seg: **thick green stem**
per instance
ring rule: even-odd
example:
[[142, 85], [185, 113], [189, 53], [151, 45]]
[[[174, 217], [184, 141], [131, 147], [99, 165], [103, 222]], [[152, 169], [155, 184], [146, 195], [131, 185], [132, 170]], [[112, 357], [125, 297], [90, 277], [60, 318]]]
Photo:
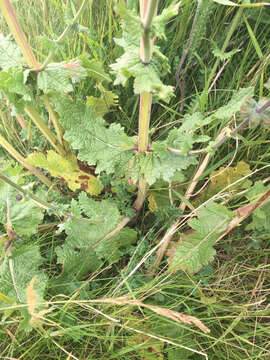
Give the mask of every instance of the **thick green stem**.
[[51, 187], [53, 186], [53, 183], [43, 174], [35, 167], [27, 163], [24, 157], [13, 148], [11, 144], [2, 136], [0, 134], [0, 144], [14, 159], [20, 163], [28, 170], [41, 180], [46, 186]]
[[139, 123], [139, 129], [138, 146], [138, 150], [140, 153], [144, 153], [147, 151], [148, 145], [149, 128], [151, 112], [152, 98], [152, 94], [147, 92], [145, 92], [140, 94], [140, 102]]
[[[73, 19], [72, 23], [67, 26], [62, 33], [55, 42], [56, 44], [60, 43], [72, 28], [73, 26], [77, 21], [79, 17], [82, 13], [84, 9], [89, 1], [89, 0], [84, 0], [74, 18]], [[50, 51], [50, 52], [44, 62], [41, 67], [41, 69], [43, 69], [49, 64], [52, 59], [54, 55], [54, 51]], [[90, 3], [92, 3], [92, 0], [90, 0], [91, 1]]]
[[37, 70], [39, 67], [39, 65], [32, 51], [32, 50], [27, 41], [24, 33], [16, 17], [16, 15], [12, 6], [9, 0], [0, 0], [0, 8], [8, 24], [10, 30], [14, 37], [24, 56], [26, 61], [27, 61], [29, 67]]
[[153, 19], [157, 12], [158, 0], [146, 0], [144, 1], [143, 1], [141, 13], [142, 25], [144, 31], [143, 34], [141, 41], [141, 61], [145, 64], [149, 64], [151, 60], [153, 51], [153, 40], [151, 39], [150, 32], [152, 24]]
[[[142, 25], [144, 31], [141, 39], [140, 50], [140, 59], [147, 67], [150, 62], [152, 57], [153, 49], [153, 40], [150, 36], [150, 32], [152, 24], [153, 19], [156, 14], [158, 5], [158, 0], [140, 0], [140, 10]], [[151, 112], [152, 100], [152, 93], [144, 92], [140, 94], [139, 128], [138, 141], [138, 152], [142, 154], [146, 153], [148, 149], [149, 135], [149, 128]], [[147, 188], [147, 183], [145, 179], [141, 178], [139, 180], [137, 198], [134, 204], [134, 208], [138, 213], [142, 206], [146, 196]]]
[[32, 120], [49, 142], [55, 149], [60, 155], [65, 156], [66, 152], [62, 145], [59, 143], [56, 137], [49, 129], [44, 121], [33, 107], [29, 105], [25, 105], [25, 111], [27, 114]]

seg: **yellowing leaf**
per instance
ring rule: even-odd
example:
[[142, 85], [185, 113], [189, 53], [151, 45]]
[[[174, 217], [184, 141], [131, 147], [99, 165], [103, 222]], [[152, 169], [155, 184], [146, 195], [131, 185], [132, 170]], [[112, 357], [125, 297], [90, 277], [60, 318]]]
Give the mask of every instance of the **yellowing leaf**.
[[47, 157], [42, 153], [34, 153], [28, 156], [27, 161], [28, 163], [47, 170], [53, 177], [64, 179], [71, 190], [74, 191], [78, 189], [82, 189], [92, 195], [98, 195], [103, 190], [103, 186], [99, 179], [92, 175], [81, 170], [79, 167], [76, 157], [74, 153], [69, 154], [67, 157], [63, 157], [58, 154], [52, 150], [48, 150]]

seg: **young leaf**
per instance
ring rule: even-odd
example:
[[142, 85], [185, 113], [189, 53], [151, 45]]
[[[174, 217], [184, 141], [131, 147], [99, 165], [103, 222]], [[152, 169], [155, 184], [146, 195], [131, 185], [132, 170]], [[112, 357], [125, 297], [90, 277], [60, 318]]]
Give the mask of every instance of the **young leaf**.
[[38, 73], [38, 77], [37, 82], [38, 88], [44, 91], [44, 93], [48, 93], [52, 91], [63, 92], [72, 92], [73, 88], [72, 83], [75, 83], [83, 79], [87, 76], [86, 70], [82, 66], [79, 60], [75, 61], [71, 61], [67, 63], [66, 62], [53, 64], [48, 65], [48, 67], [42, 71]]
[[92, 195], [99, 195], [103, 188], [103, 186], [99, 179], [92, 175], [81, 170], [78, 165], [77, 159], [74, 153], [70, 153], [67, 157], [63, 157], [52, 150], [47, 151], [47, 157], [42, 153], [35, 152], [27, 157], [27, 162], [32, 165], [45, 169], [54, 177], [60, 178], [64, 179], [67, 183], [68, 187], [73, 191], [78, 189], [82, 189]]
[[228, 210], [223, 206], [213, 202], [208, 204], [204, 207], [198, 210], [198, 218], [189, 221], [189, 226], [193, 229], [190, 233], [181, 235], [179, 242], [174, 245], [175, 246], [168, 251], [169, 259], [168, 257], [169, 269], [172, 271], [182, 270], [193, 274], [199, 271], [202, 267], [207, 265], [211, 261], [213, 260], [215, 253], [213, 246], [219, 235], [226, 230], [229, 223], [233, 216], [233, 213]]

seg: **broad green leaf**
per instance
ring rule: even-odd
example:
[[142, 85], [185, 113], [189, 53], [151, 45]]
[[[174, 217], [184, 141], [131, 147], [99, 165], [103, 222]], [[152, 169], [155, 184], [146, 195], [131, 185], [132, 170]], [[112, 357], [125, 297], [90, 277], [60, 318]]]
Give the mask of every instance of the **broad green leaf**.
[[212, 202], [198, 210], [198, 218], [189, 221], [189, 225], [193, 230], [186, 234], [182, 234], [179, 241], [173, 245], [173, 247], [168, 251], [169, 259], [168, 257], [169, 269], [172, 271], [183, 270], [193, 274], [197, 272], [212, 261], [216, 253], [213, 247], [216, 240], [222, 232], [226, 231], [228, 225], [233, 217], [233, 213], [226, 209], [226, 207]]
[[140, 61], [139, 54], [139, 47], [128, 45], [126, 41], [124, 41], [120, 44], [125, 48], [127, 47], [130, 49], [124, 53], [121, 57], [117, 59], [115, 64], [110, 65], [113, 74], [117, 76], [114, 82], [115, 85], [121, 84], [125, 86], [128, 79], [132, 77], [134, 78], [134, 91], [136, 95], [142, 92], [151, 92], [156, 95], [161, 99], [167, 102], [173, 95], [173, 87], [165, 85], [161, 81], [159, 73], [161, 72], [164, 74], [168, 71], [164, 71], [160, 65], [160, 61], [154, 58], [149, 65], [145, 65]]
[[115, 123], [107, 127], [105, 122], [102, 118], [95, 119], [94, 114], [92, 109], [83, 104], [76, 104], [66, 97], [55, 96], [52, 100], [54, 102], [56, 111], [59, 112], [60, 120], [65, 130], [65, 138], [70, 144], [72, 148], [78, 150], [78, 160], [85, 161], [90, 165], [96, 165], [96, 174], [105, 171], [109, 174], [114, 172], [120, 177], [125, 176], [128, 170], [130, 161], [134, 153], [133, 148], [136, 144], [136, 139], [128, 137], [120, 125]]
[[[261, 233], [265, 232], [269, 233], [270, 231], [270, 202], [266, 202], [266, 204], [252, 212], [252, 219], [251, 223], [247, 225], [246, 230], [255, 230]], [[264, 193], [270, 189], [270, 186], [265, 186], [262, 181], [257, 181], [249, 190], [245, 195], [247, 199], [251, 202], [251, 204], [260, 198]]]
[[[10, 94], [15, 94], [22, 95], [23, 99], [27, 101], [31, 100], [31, 92], [27, 86], [25, 84], [27, 80], [27, 75], [26, 71], [23, 71], [21, 67], [17, 67], [15, 68], [11, 68], [5, 72], [6, 71], [1, 71], [0, 74], [0, 89], [2, 89], [9, 98]], [[15, 105], [17, 105], [16, 100], [15, 101]]]
[[51, 175], [51, 176], [63, 179], [67, 182], [68, 187], [73, 191], [78, 189], [82, 189], [92, 195], [99, 195], [103, 188], [103, 186], [99, 179], [91, 174], [85, 172], [80, 169], [78, 164], [77, 159], [74, 153], [70, 153], [67, 157], [63, 157], [52, 150], [49, 150], [46, 156], [42, 153], [35, 152], [27, 157], [26, 161], [30, 164], [47, 170]]

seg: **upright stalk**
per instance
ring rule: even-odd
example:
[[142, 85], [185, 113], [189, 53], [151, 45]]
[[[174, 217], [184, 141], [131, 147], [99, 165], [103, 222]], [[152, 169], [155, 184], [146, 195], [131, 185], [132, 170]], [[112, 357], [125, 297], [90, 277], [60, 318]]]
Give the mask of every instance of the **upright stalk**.
[[[151, 39], [150, 32], [152, 24], [153, 19], [157, 12], [158, 0], [140, 0], [140, 11], [143, 31], [143, 35], [141, 39], [140, 48], [140, 58], [142, 62], [146, 66], [148, 66], [152, 58], [153, 52], [153, 39]], [[146, 153], [148, 149], [149, 133], [149, 128], [151, 112], [152, 100], [152, 94], [149, 92], [144, 92], [140, 94], [139, 130], [138, 141], [138, 152], [142, 154]], [[138, 213], [141, 208], [145, 199], [147, 188], [147, 184], [145, 179], [141, 178], [139, 181], [137, 198], [134, 204], [134, 208]]]

